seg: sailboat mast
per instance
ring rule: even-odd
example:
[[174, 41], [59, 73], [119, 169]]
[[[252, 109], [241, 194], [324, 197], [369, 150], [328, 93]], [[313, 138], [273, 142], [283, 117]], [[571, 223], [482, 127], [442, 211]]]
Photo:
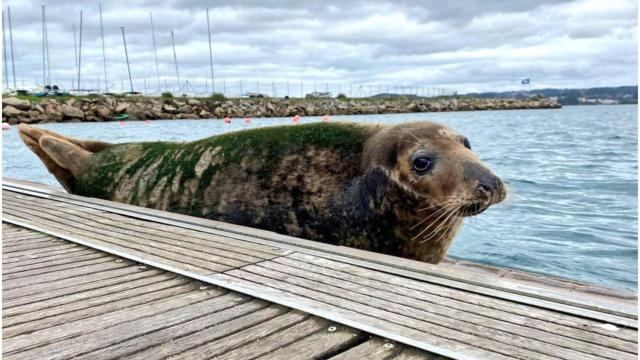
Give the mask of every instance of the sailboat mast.
[[[75, 71], [77, 74], [78, 68], [78, 57], [77, 46], [76, 29], [75, 24], [72, 24], [73, 37], [74, 47], [74, 51]], [[72, 85], [73, 87], [73, 83], [72, 81]]]
[[175, 31], [171, 30], [171, 38], [173, 51], [174, 57], [174, 62], [176, 71], [177, 83], [178, 88], [180, 89], [180, 82], [178, 66], [177, 59], [176, 51], [175, 49], [174, 32]]
[[82, 41], [83, 19], [83, 13], [81, 9], [80, 13], [79, 34], [78, 55], [78, 61], [77, 90], [79, 91], [81, 88], [81, 59]]
[[11, 13], [9, 5], [7, 8], [8, 14], [9, 33], [10, 39], [11, 54], [12, 70], [14, 89], [17, 89], [15, 70], [14, 51], [13, 41], [12, 30]]
[[46, 17], [45, 6], [43, 3], [43, 12], [44, 26], [45, 46], [46, 52], [47, 74], [47, 84], [51, 86], [51, 78], [50, 61], [50, 57], [48, 43], [48, 34]]
[[209, 10], [208, 7], [206, 11], [207, 19], [208, 36], [209, 44], [210, 65], [211, 78], [212, 84], [212, 93], [215, 93], [215, 85], [214, 76], [213, 61], [212, 46], [212, 42], [210, 24], [209, 14]]
[[155, 62], [157, 77], [158, 90], [162, 88], [160, 78], [157, 50], [156, 43], [154, 27], [153, 21], [152, 12], [150, 12], [150, 17], [152, 34], [153, 48], [154, 50]]
[[45, 5], [43, 4], [41, 5], [42, 15], [42, 66], [43, 85], [43, 89], [46, 84], [46, 69], [45, 48]]
[[124, 47], [126, 60], [127, 64], [128, 73], [130, 84], [130, 90], [132, 94], [133, 92], [133, 87], [129, 61], [127, 48], [126, 43], [125, 35], [124, 26], [121, 26], [121, 30], [122, 34]]
[[103, 20], [101, 3], [99, 3], [100, 28], [101, 30], [102, 47], [103, 63], [104, 74], [105, 86], [105, 92], [108, 92], [108, 80], [107, 76], [106, 57], [105, 46], [104, 35]]
[[4, 15], [4, 11], [2, 11], [2, 21], [3, 43], [3, 53], [4, 75], [4, 82], [5, 88], [9, 88], [8, 83], [9, 79], [8, 75], [7, 54], [6, 45], [5, 26]]

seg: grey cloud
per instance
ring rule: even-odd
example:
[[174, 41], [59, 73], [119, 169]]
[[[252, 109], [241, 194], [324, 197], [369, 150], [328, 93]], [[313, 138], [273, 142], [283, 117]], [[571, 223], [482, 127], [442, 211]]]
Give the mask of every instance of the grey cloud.
[[[454, 88], [462, 92], [484, 90], [514, 90], [522, 77], [531, 77], [534, 86], [580, 87], [635, 84], [637, 76], [637, 5], [633, 0], [521, 1], [502, 0], [448, 1], [340, 1], [330, 0], [319, 2], [285, 1], [239, 1], [171, 0], [158, 1], [136, 0], [126, 1], [103, 1], [105, 36], [110, 83], [117, 88], [126, 74], [120, 26], [125, 26], [133, 76], [138, 87], [145, 80], [155, 83], [156, 78], [148, 11], [153, 11], [159, 55], [161, 76], [170, 83], [174, 81], [175, 73], [169, 33], [173, 28], [181, 77], [202, 87], [209, 76], [208, 51], [205, 10], [209, 5], [213, 22], [215, 67], [218, 79], [234, 84], [240, 80], [347, 84], [351, 83], [443, 87]], [[102, 56], [97, 1], [84, 2], [62, 0], [46, 2], [52, 77], [67, 86], [75, 76], [71, 25], [78, 23], [80, 9], [84, 11], [82, 73], [89, 86], [95, 86], [102, 75]], [[17, 77], [28, 83], [42, 83], [40, 0], [11, 0], [4, 3], [12, 7]]]

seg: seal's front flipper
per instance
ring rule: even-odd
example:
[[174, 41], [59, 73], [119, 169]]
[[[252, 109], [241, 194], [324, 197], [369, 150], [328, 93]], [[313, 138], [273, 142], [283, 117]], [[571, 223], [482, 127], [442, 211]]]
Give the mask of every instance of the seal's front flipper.
[[111, 145], [103, 142], [72, 139], [44, 129], [21, 124], [19, 127], [19, 134], [24, 143], [38, 156], [48, 169], [64, 187], [68, 192], [73, 192], [76, 177], [87, 163], [93, 154]]

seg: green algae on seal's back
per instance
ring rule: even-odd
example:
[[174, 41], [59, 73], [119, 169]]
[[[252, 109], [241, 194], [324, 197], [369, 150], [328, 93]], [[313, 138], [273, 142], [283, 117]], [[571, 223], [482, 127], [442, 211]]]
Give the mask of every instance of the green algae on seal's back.
[[[466, 146], [465, 138], [440, 125], [423, 122], [393, 126], [340, 123], [317, 123], [305, 125], [269, 127], [228, 133], [192, 142], [152, 142], [96, 145], [27, 126], [20, 127], [21, 137], [67, 189], [74, 193], [255, 227], [324, 242], [345, 245], [432, 262], [442, 260], [463, 217], [480, 212], [504, 197], [504, 187]], [[64, 154], [69, 151], [76, 153], [76, 159], [67, 159]], [[423, 168], [415, 168], [417, 162]]]

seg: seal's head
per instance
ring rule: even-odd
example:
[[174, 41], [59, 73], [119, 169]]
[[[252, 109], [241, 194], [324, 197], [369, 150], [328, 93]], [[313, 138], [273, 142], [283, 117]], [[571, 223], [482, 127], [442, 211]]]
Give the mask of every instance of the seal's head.
[[[463, 217], [477, 215], [492, 205], [501, 202], [506, 196], [506, 190], [501, 180], [486, 167], [472, 150], [469, 139], [442, 125], [429, 122], [415, 122], [392, 126], [380, 131], [369, 140], [366, 145], [363, 160], [363, 169], [380, 167], [387, 173], [392, 183], [396, 184], [403, 194], [402, 199], [396, 199], [394, 207], [403, 229], [398, 231], [408, 240], [410, 250], [405, 254], [424, 261], [437, 262], [443, 257]], [[420, 245], [421, 251], [417, 251], [415, 247], [426, 242], [438, 244], [442, 251], [423, 249], [425, 245]]]

